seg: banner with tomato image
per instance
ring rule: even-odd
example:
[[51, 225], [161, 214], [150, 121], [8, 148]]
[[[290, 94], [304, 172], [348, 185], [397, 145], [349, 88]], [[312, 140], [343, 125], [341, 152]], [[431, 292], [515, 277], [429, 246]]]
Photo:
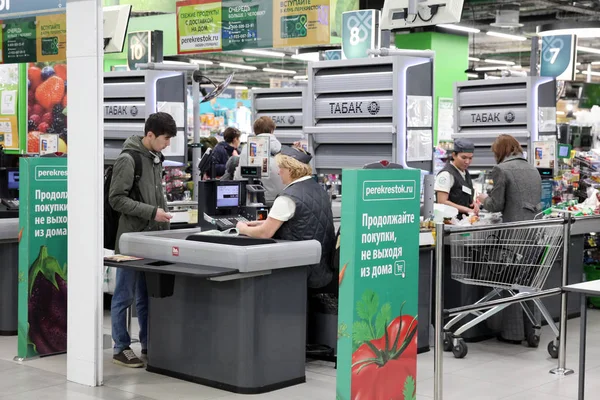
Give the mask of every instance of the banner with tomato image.
[[420, 188], [420, 172], [410, 170], [343, 170], [343, 188], [344, 200], [342, 204], [339, 290], [337, 400], [416, 400], [417, 359], [419, 247]]
[[67, 63], [63, 62], [32, 63], [28, 65], [28, 121], [27, 154], [40, 154], [40, 150], [44, 153], [67, 153]]

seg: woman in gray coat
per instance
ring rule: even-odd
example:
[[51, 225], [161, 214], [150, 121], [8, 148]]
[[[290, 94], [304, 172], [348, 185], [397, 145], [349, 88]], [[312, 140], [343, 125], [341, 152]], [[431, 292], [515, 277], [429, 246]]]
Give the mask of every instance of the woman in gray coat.
[[[522, 147], [515, 138], [509, 135], [500, 135], [492, 145], [492, 150], [498, 165], [492, 170], [493, 188], [489, 194], [481, 194], [477, 197], [485, 210], [492, 212], [502, 212], [504, 222], [513, 222], [531, 220], [541, 211], [541, 178], [538, 170], [524, 158]], [[519, 344], [525, 339], [531, 326], [525, 324], [524, 312], [518, 303], [505, 309], [502, 313], [502, 325], [498, 338], [502, 341]], [[539, 313], [535, 307], [536, 318], [539, 318]]]

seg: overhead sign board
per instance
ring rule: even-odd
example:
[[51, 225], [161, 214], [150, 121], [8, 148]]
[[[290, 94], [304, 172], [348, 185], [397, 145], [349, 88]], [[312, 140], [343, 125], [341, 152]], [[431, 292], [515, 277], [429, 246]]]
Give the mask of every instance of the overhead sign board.
[[272, 0], [183, 0], [177, 2], [177, 24], [178, 54], [230, 51], [254, 48], [268, 48], [326, 44], [330, 44], [330, 0], [324, 0], [286, 0], [282, 1]]
[[66, 12], [66, 0], [0, 0], [0, 20], [12, 18], [19, 18], [29, 16], [33, 16], [50, 13]]
[[542, 41], [541, 61], [540, 72], [541, 76], [553, 77], [559, 80], [575, 80], [576, 41], [576, 37], [571, 35], [558, 35], [556, 36], [543, 36]]
[[380, 34], [379, 23], [381, 11], [377, 10], [358, 10], [343, 13], [342, 42], [342, 59], [346, 59], [368, 57], [368, 50], [375, 49], [379, 47], [381, 32]]

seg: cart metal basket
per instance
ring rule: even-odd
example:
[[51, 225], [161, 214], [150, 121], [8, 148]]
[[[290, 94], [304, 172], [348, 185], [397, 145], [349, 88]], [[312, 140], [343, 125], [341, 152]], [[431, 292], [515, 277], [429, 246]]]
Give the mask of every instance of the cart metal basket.
[[[454, 234], [451, 230], [448, 237], [451, 253], [451, 278], [467, 285], [490, 287], [493, 290], [475, 304], [487, 302], [496, 297], [508, 296], [517, 297], [541, 291], [558, 256], [563, 251], [564, 231], [561, 225], [550, 222], [546, 225], [531, 226], [514, 224], [503, 224], [491, 226], [489, 230], [478, 230], [471, 232], [459, 230]], [[509, 306], [506, 304], [493, 307], [484, 312], [478, 311], [467, 312], [457, 315], [444, 326], [444, 350], [452, 351], [457, 358], [463, 358], [467, 352], [466, 344], [460, 337], [465, 331], [484, 321]], [[540, 321], [536, 321], [535, 312], [524, 302], [519, 302], [535, 329], [526, 338], [529, 346], [538, 347], [540, 339]], [[557, 337], [559, 332], [550, 314], [539, 298], [530, 301], [537, 307]], [[477, 317], [461, 326], [451, 334], [450, 329], [469, 314]]]

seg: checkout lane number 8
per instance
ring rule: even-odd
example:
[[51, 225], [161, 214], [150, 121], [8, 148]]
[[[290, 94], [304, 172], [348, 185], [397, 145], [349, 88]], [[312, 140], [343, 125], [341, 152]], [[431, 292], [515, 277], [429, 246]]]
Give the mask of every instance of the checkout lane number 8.
[[553, 40], [548, 44], [548, 48], [544, 51], [543, 56], [544, 61], [549, 62], [551, 65], [555, 63], [561, 51], [564, 47], [564, 41], [560, 38], [553, 38]]
[[368, 12], [364, 13], [359, 13], [350, 17], [347, 22], [347, 26], [350, 30], [350, 44], [354, 46], [367, 40], [369, 33], [370, 26], [370, 22], [368, 18], [371, 13]]

